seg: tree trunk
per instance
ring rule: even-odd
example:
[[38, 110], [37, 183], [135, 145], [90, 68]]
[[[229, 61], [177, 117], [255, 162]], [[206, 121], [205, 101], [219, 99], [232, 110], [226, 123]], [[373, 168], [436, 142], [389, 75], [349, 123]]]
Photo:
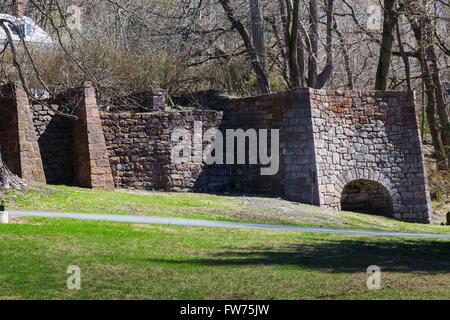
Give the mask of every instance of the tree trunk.
[[[278, 48], [280, 52], [280, 62], [279, 62], [281, 74], [286, 84], [290, 89], [291, 87], [291, 82], [289, 74], [288, 60], [286, 50], [286, 40], [285, 38], [282, 40], [279, 34], [279, 31], [277, 23], [277, 15], [274, 11], [273, 13], [272, 20], [271, 22], [273, 34], [274, 34]], [[283, 31], [284, 34], [284, 29]], [[284, 28], [284, 24], [283, 27]]]
[[394, 39], [394, 29], [397, 24], [398, 17], [394, 7], [397, 0], [384, 0], [384, 18], [383, 33], [379, 59], [377, 72], [376, 79], [375, 90], [388, 90], [388, 83], [390, 67], [393, 49]]
[[265, 94], [270, 92], [270, 85], [267, 73], [264, 71], [263, 67], [259, 61], [257, 53], [246, 28], [244, 26], [235, 16], [229, 0], [219, 0], [225, 12], [233, 27], [237, 30], [241, 37], [248, 52], [252, 65], [254, 71], [256, 75], [258, 87], [259, 92]]
[[[407, 16], [416, 39], [419, 53], [420, 61], [423, 71], [422, 78], [425, 86], [425, 90], [427, 98], [427, 105], [426, 109], [427, 119], [440, 170], [441, 169], [446, 169], [450, 163], [450, 151], [445, 149], [448, 148], [448, 133], [443, 126], [448, 125], [448, 111], [445, 102], [442, 90], [434, 47], [434, 27], [431, 20], [423, 10], [418, 2], [412, 2], [407, 5], [408, 14]], [[437, 118], [438, 114], [440, 119]]]
[[333, 38], [332, 31], [333, 33], [334, 10], [334, 0], [328, 0], [326, 4], [327, 27], [326, 44], [326, 52], [327, 60], [326, 65], [322, 72], [318, 75], [317, 84], [317, 89], [322, 89], [325, 85], [328, 80], [331, 76], [334, 68], [333, 63], [333, 51], [332, 53]]
[[309, 54], [308, 67], [308, 86], [312, 88], [320, 89], [324, 87], [326, 83], [332, 74], [333, 70], [332, 37], [334, 13], [334, 0], [327, 0], [326, 3], [327, 30], [326, 35], [326, 47], [325, 45], [327, 60], [325, 68], [319, 74], [319, 56], [318, 52], [319, 48], [319, 12], [317, 0], [310, 0], [309, 5], [309, 20], [310, 24], [309, 35], [311, 46]]
[[306, 83], [305, 68], [305, 50], [303, 42], [301, 38], [301, 34], [299, 32], [298, 37], [297, 56], [300, 80], [300, 85], [301, 87], [305, 87]]
[[299, 13], [299, 0], [294, 0], [292, 12], [292, 17], [289, 44], [289, 64], [291, 67], [291, 82], [295, 88], [301, 87], [300, 73], [300, 69], [298, 63], [298, 57], [297, 53], [298, 47], [298, 42], [299, 38], [298, 35]]
[[302, 86], [301, 76], [299, 62], [299, 54], [298, 50], [299, 36], [298, 37], [299, 29], [299, 12], [300, 0], [294, 0], [292, 6], [290, 1], [283, 0], [279, 0], [279, 6], [280, 14], [285, 36], [285, 43], [287, 50], [287, 57], [289, 69], [290, 85], [291, 88], [297, 88]]
[[412, 28], [418, 43], [418, 50], [421, 58], [420, 61], [423, 69], [422, 80], [424, 82], [427, 99], [426, 112], [427, 120], [432, 138], [433, 144], [440, 168], [444, 168], [447, 161], [447, 157], [442, 138], [442, 131], [439, 123], [436, 118], [436, 100], [433, 80], [431, 75], [425, 48], [424, 49], [424, 44], [422, 31], [419, 25], [412, 23]]
[[308, 63], [308, 86], [312, 88], [317, 88], [318, 74], [318, 43], [319, 39], [318, 28], [319, 24], [317, 0], [310, 0], [309, 5], [309, 24], [310, 22], [309, 31], [309, 36], [311, 45], [311, 49], [309, 54]]
[[449, 112], [443, 91], [443, 85], [441, 81], [435, 50], [433, 43], [431, 43], [426, 49], [427, 55], [430, 62], [431, 75], [433, 80], [436, 99], [437, 109], [437, 113], [439, 116], [440, 123], [443, 129], [442, 132], [442, 137], [443, 143], [446, 148], [449, 164], [450, 162], [450, 150], [447, 149], [450, 147], [450, 121]]
[[259, 5], [259, 0], [249, 0], [250, 6], [251, 27], [252, 35], [253, 45], [255, 49], [257, 57], [263, 71], [267, 74], [266, 50], [265, 45], [265, 38], [264, 33], [263, 22], [261, 17], [261, 13]]
[[400, 52], [401, 52], [403, 62], [404, 62], [407, 85], [408, 91], [412, 91], [411, 78], [411, 71], [409, 60], [409, 58], [406, 53], [404, 49], [403, 43], [401, 37], [399, 21], [397, 21], [396, 32], [397, 30], [397, 40]]
[[445, 148], [443, 143], [442, 134], [442, 129], [438, 122], [436, 118], [436, 99], [433, 85], [427, 60], [425, 58], [422, 62], [424, 65], [424, 71], [423, 80], [425, 83], [427, 99], [427, 104], [426, 111], [427, 119], [430, 131], [438, 162], [439, 168], [444, 169], [447, 167], [447, 157]]
[[338, 29], [336, 21], [334, 19], [334, 29], [338, 37], [341, 47], [344, 59], [344, 63], [347, 77], [347, 86], [349, 90], [354, 90], [353, 73], [351, 68], [351, 64], [350, 57], [348, 53], [347, 46], [345, 42], [345, 40], [342, 33]]

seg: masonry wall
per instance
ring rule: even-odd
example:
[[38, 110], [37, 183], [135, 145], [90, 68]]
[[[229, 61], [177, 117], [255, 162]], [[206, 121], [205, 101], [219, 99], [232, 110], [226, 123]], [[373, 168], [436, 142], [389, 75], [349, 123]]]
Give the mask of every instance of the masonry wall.
[[34, 128], [32, 117], [32, 112], [25, 92], [19, 83], [13, 84], [6, 85], [1, 88], [0, 109], [2, 113], [0, 122], [1, 128], [1, 134], [0, 143], [2, 147], [2, 151], [5, 162], [12, 172], [16, 174], [25, 180], [34, 181], [44, 183], [46, 182], [39, 148]]
[[[173, 191], [190, 190], [208, 192], [232, 192], [261, 194], [282, 195], [284, 191], [283, 181], [286, 164], [285, 149], [288, 131], [284, 129], [288, 126], [287, 114], [293, 99], [297, 98], [285, 92], [265, 96], [242, 99], [224, 99], [216, 107], [218, 111], [206, 110], [175, 112], [133, 113], [101, 113], [102, 122], [111, 163], [111, 168], [116, 184], [121, 187], [127, 187]], [[226, 164], [226, 145], [227, 129], [268, 129], [268, 150], [271, 142], [270, 129], [280, 129], [280, 161], [278, 174], [271, 176], [261, 176], [261, 168], [267, 166], [248, 164], [236, 164]], [[202, 122], [202, 133], [210, 129], [216, 129], [221, 132], [224, 139], [224, 164], [209, 165], [196, 163], [173, 164], [171, 157], [172, 148], [179, 142], [171, 141], [171, 133], [177, 128], [183, 128], [193, 133], [195, 122]], [[204, 149], [210, 142], [206, 141], [202, 143]], [[247, 148], [246, 163], [248, 163], [248, 146]], [[194, 134], [190, 141], [194, 145]], [[195, 155], [194, 149], [191, 156]], [[117, 169], [120, 164], [121, 170]]]
[[[32, 105], [33, 117], [33, 121], [41, 154], [46, 179], [48, 184], [61, 185], [74, 185], [73, 154], [73, 133], [72, 135], [73, 120], [56, 115], [55, 112], [42, 105]], [[56, 110], [65, 111], [69, 111], [57, 105], [52, 105]]]
[[286, 132], [286, 147], [283, 151], [286, 155], [286, 163], [284, 187], [284, 195], [287, 199], [313, 205], [319, 204], [317, 182], [317, 169], [314, 149], [313, 128], [311, 113], [310, 93], [310, 89], [296, 89], [291, 92], [291, 100], [289, 105], [288, 120], [287, 126], [281, 130]]
[[[291, 92], [280, 92], [264, 96], [239, 99], [235, 99], [221, 100], [220, 104], [215, 106], [222, 109], [224, 114], [219, 128], [222, 133], [225, 146], [227, 143], [227, 129], [236, 130], [241, 129], [245, 132], [250, 132], [247, 130], [256, 130], [258, 138], [258, 148], [256, 148], [257, 158], [257, 164], [249, 164], [249, 149], [248, 147], [249, 139], [246, 140], [246, 157], [245, 164], [237, 164], [237, 159], [236, 155], [237, 147], [237, 138], [235, 141], [235, 164], [231, 165], [224, 158], [224, 165], [214, 165], [206, 167], [205, 175], [219, 180], [219, 177], [225, 175], [229, 180], [227, 185], [222, 189], [220, 185], [216, 185], [213, 191], [218, 192], [228, 191], [235, 192], [253, 194], [264, 194], [280, 196], [284, 193], [284, 183], [286, 163], [286, 147], [289, 133], [285, 130], [288, 125], [288, 113], [293, 97]], [[279, 130], [279, 164], [278, 173], [274, 175], [262, 175], [262, 168], [266, 168], [270, 166], [261, 164], [260, 149], [260, 129], [266, 129], [268, 134], [266, 140], [268, 144], [268, 150], [271, 151], [271, 130]], [[228, 152], [226, 146], [223, 151]]]
[[113, 181], [96, 99], [95, 90], [88, 82], [83, 87], [70, 90], [63, 96], [59, 97], [53, 101], [45, 101], [51, 104], [53, 109], [68, 114], [74, 113], [78, 118], [69, 118], [60, 116], [50, 108], [39, 105], [31, 105], [26, 94], [19, 84], [6, 85], [0, 88], [0, 143], [4, 160], [10, 169], [25, 180], [54, 184], [65, 184], [91, 188], [108, 189], [114, 189]]
[[[202, 121], [204, 130], [218, 127], [222, 116], [221, 112], [178, 112], [129, 113], [101, 113], [102, 124], [105, 135], [106, 144], [110, 158], [111, 169], [116, 186], [152, 190], [152, 189], [173, 191], [192, 190], [196, 188], [196, 184], [203, 168], [203, 164], [190, 163], [182, 164], [173, 164], [171, 160], [171, 151], [174, 144], [171, 140], [171, 132], [176, 128], [183, 128], [193, 131], [195, 121]], [[119, 164], [121, 168], [117, 169]]]
[[312, 117], [319, 198], [319, 205], [340, 209], [342, 192], [346, 184], [356, 180], [374, 181], [382, 185], [389, 193], [393, 201], [392, 215], [397, 219], [414, 222], [429, 222], [430, 208], [430, 197], [425, 169], [414, 95], [402, 92], [364, 91], [347, 92], [315, 90], [311, 90]]
[[[193, 157], [197, 156], [202, 157], [202, 150], [212, 143], [202, 140], [202, 134], [210, 129], [214, 129], [219, 130], [220, 125], [223, 120], [223, 113], [219, 111], [190, 111], [183, 112], [168, 113], [167, 117], [168, 123], [167, 130], [164, 135], [167, 139], [168, 143], [164, 152], [164, 166], [163, 174], [160, 178], [160, 186], [169, 191], [191, 190], [196, 191], [203, 191], [210, 190], [212, 193], [215, 189], [215, 185], [228, 186], [230, 179], [228, 173], [220, 170], [215, 172], [219, 172], [222, 174], [214, 175], [205, 174], [210, 166], [203, 163], [196, 162]], [[177, 164], [172, 162], [172, 150], [180, 142], [171, 140], [171, 133], [181, 128], [193, 133], [191, 137], [192, 149], [191, 156], [193, 161], [189, 163], [181, 163]], [[202, 148], [195, 149], [195, 143]], [[195, 126], [197, 122], [197, 133]], [[202, 126], [200, 130], [200, 122]]]
[[78, 186], [97, 189], [114, 190], [114, 185], [109, 158], [106, 147], [105, 139], [96, 98], [95, 89], [91, 84], [85, 82], [84, 86], [77, 91], [74, 96], [79, 98], [80, 103], [73, 107], [74, 113], [79, 119], [73, 121], [72, 133], [73, 137], [74, 171], [75, 182]]
[[[82, 88], [70, 91], [62, 98], [76, 116], [77, 120], [62, 118], [41, 106], [29, 106], [25, 93], [18, 87], [12, 91], [4, 87], [0, 99], [0, 143], [5, 160], [12, 170], [26, 179], [43, 182], [69, 184], [91, 188], [112, 189], [118, 187], [153, 190], [245, 193], [282, 196], [290, 200], [341, 210], [342, 204], [347, 208], [366, 208], [386, 209], [388, 215], [400, 220], [427, 223], [431, 212], [430, 199], [425, 169], [414, 95], [400, 92], [350, 91], [330, 91], [307, 89], [299, 89], [262, 96], [242, 99], [229, 99], [221, 93], [217, 98], [212, 94], [202, 95], [203, 103], [213, 109], [165, 112], [161, 92], [152, 91], [145, 95], [147, 103], [142, 109], [154, 111], [143, 113], [99, 113], [94, 87], [86, 83]], [[226, 141], [230, 130], [279, 130], [279, 169], [276, 175], [263, 176], [260, 169], [269, 165], [256, 164], [228, 164], [226, 160]], [[172, 149], [180, 141], [172, 141], [171, 136], [175, 129], [183, 129], [192, 134], [200, 122], [200, 136], [192, 135], [189, 141], [193, 144], [200, 140], [203, 150], [212, 141], [201, 141], [201, 134], [215, 128], [224, 138], [224, 164], [178, 163], [172, 162]], [[193, 147], [191, 156], [196, 156], [198, 151]], [[250, 160], [247, 145], [246, 163]]]
[[[222, 111], [216, 113], [209, 111], [170, 113], [165, 112], [142, 114], [102, 114], [102, 122], [106, 137], [106, 144], [111, 156], [112, 171], [120, 186], [174, 191], [189, 190], [208, 192], [230, 192], [281, 195], [290, 200], [333, 208], [341, 210], [341, 200], [348, 207], [366, 206], [375, 208], [374, 199], [385, 207], [389, 216], [406, 221], [428, 222], [431, 209], [415, 107], [414, 95], [399, 92], [329, 91], [306, 89], [296, 89], [287, 92], [242, 99], [229, 99], [222, 97], [204, 103]], [[170, 155], [174, 142], [170, 141], [170, 135], [175, 128], [184, 128], [193, 133], [194, 121], [203, 121], [203, 132], [210, 128], [217, 128], [225, 139], [227, 129], [279, 129], [280, 139], [280, 162], [278, 174], [271, 176], [261, 176], [261, 164], [253, 165], [224, 164], [202, 165], [192, 163], [176, 165], [171, 162]], [[123, 169], [117, 171], [119, 162]]]
[[10, 170], [17, 175], [21, 174], [18, 128], [17, 109], [14, 100], [10, 97], [3, 95], [0, 99], [0, 114], [2, 115], [0, 118], [0, 145], [3, 159]]

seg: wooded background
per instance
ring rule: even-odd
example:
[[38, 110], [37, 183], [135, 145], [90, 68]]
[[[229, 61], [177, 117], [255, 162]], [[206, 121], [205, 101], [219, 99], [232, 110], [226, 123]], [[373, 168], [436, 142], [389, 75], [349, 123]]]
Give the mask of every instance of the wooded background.
[[[55, 96], [67, 89], [88, 80], [96, 86], [102, 105], [114, 108], [116, 102], [133, 93], [152, 88], [163, 88], [167, 93], [169, 98], [182, 92], [215, 89], [224, 89], [234, 96], [247, 96], [303, 87], [348, 90], [416, 90], [424, 139], [429, 139], [434, 148], [440, 168], [446, 169], [450, 158], [450, 133], [448, 99], [449, 65], [449, 1], [438, 0], [199, 0], [26, 0], [23, 12], [49, 33], [55, 42], [54, 46], [42, 46], [6, 41], [0, 54], [0, 79], [3, 83], [19, 79], [33, 99], [38, 99], [35, 89], [41, 89]], [[0, 1], [0, 13], [14, 13], [15, 0]], [[6, 31], [7, 21], [0, 19], [1, 26]]]

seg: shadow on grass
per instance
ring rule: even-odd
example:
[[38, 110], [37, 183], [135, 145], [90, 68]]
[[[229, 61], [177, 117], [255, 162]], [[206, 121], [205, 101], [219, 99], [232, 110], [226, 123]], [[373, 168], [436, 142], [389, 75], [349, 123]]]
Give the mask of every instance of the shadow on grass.
[[288, 265], [317, 270], [339, 273], [359, 272], [364, 271], [371, 265], [378, 265], [385, 272], [396, 272], [400, 273], [423, 272], [432, 274], [445, 273], [450, 273], [450, 242], [438, 241], [408, 240], [390, 241], [384, 240], [380, 241], [348, 240], [321, 240], [315, 243], [293, 244], [236, 249], [219, 252], [207, 258], [199, 258], [178, 260], [162, 259], [151, 259], [151, 262], [177, 264], [191, 264], [209, 266], [266, 266], [275, 265], [284, 266]]

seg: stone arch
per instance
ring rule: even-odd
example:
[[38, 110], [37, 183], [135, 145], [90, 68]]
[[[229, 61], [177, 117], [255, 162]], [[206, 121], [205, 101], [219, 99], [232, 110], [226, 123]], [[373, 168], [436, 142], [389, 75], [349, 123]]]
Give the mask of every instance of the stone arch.
[[341, 200], [341, 209], [347, 211], [351, 211], [372, 214], [393, 217], [393, 201], [388, 190], [380, 183], [372, 180], [354, 180], [345, 186], [342, 192], [340, 202]]
[[344, 210], [361, 212], [384, 215], [391, 217], [396, 217], [395, 212], [399, 197], [399, 191], [394, 187], [389, 177], [378, 171], [366, 168], [364, 169], [354, 169], [338, 176], [335, 186], [336, 194], [339, 200], [339, 209]]

